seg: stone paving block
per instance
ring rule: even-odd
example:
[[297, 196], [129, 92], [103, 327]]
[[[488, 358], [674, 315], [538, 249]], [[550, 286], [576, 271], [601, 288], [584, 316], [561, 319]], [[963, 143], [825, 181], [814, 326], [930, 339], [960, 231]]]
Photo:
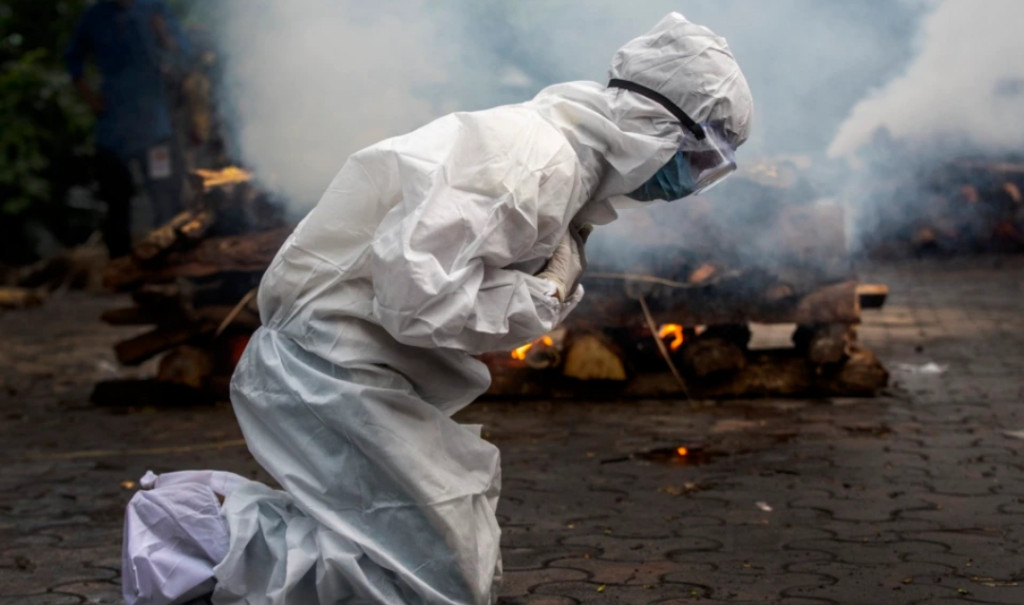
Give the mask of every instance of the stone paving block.
[[776, 598], [786, 590], [796, 587], [810, 587], [827, 586], [836, 580], [824, 574], [789, 571], [787, 565], [773, 565], [771, 570], [748, 563], [735, 562], [728, 564], [721, 564], [717, 569], [699, 574], [674, 573], [666, 575], [663, 581], [668, 582], [684, 581], [707, 586], [711, 589], [711, 598], [727, 600], [767, 600]]
[[[964, 578], [984, 578], [991, 583], [1011, 583], [1024, 581], [1024, 561], [1020, 555], [1016, 553], [997, 548], [984, 555], [967, 555], [958, 550], [940, 553], [936, 552], [926, 553], [908, 553], [905, 558], [908, 561], [941, 564], [952, 568], [957, 576]], [[963, 546], [957, 542], [952, 540], [953, 548]]]
[[668, 601], [672, 599], [703, 599], [710, 596], [709, 588], [701, 585], [681, 584], [669, 584], [642, 586], [607, 585], [590, 582], [547, 583], [536, 587], [536, 594], [568, 596], [582, 603], [600, 603], [610, 605], [634, 605]]
[[1024, 585], [1020, 582], [993, 582], [986, 578], [976, 576], [956, 583], [958, 596], [962, 596], [966, 600], [976, 602], [1009, 605], [1020, 605], [1024, 600]]
[[68, 524], [39, 530], [39, 534], [56, 537], [59, 541], [57, 547], [63, 549], [96, 548], [104, 545], [119, 550], [121, 546], [121, 534], [123, 525], [119, 523], [115, 525], [77, 524]]
[[941, 524], [937, 521], [905, 518], [901, 515], [899, 519], [874, 523], [863, 523], [851, 521], [831, 520], [817, 524], [818, 529], [824, 530], [830, 533], [833, 538], [843, 541], [876, 543], [902, 541], [918, 532], [934, 531], [941, 528]]
[[583, 546], [600, 550], [599, 558], [614, 561], [634, 561], [638, 562], [662, 560], [675, 553], [716, 551], [722, 547], [722, 543], [708, 538], [690, 537], [673, 537], [661, 539], [641, 539], [621, 538], [610, 535], [586, 535], [566, 538], [563, 543], [570, 546]]
[[957, 595], [956, 587], [937, 582], [923, 584], [911, 576], [905, 576], [906, 582], [885, 577], [880, 577], [869, 568], [858, 566], [841, 567], [833, 565], [824, 569], [832, 572], [835, 581], [827, 585], [794, 587], [782, 591], [783, 596], [792, 598], [803, 597], [822, 599], [845, 605], [875, 605], [893, 603], [907, 603], [918, 599], [945, 595], [952, 596]]
[[896, 519], [907, 511], [932, 508], [933, 506], [919, 496], [907, 494], [895, 495], [891, 492], [879, 490], [851, 493], [845, 496], [839, 495], [830, 497], [814, 496], [798, 498], [790, 503], [791, 508], [809, 508], [827, 512], [832, 519], [866, 523], [881, 522]]
[[829, 553], [837, 561], [855, 565], [874, 566], [882, 564], [899, 564], [905, 555], [932, 552], [944, 553], [949, 550], [948, 546], [938, 542], [925, 541], [918, 534], [914, 540], [874, 543], [858, 541], [826, 540], [805, 540], [789, 543], [788, 548]]
[[4, 562], [14, 562], [14, 566], [0, 570], [0, 575], [3, 579], [0, 585], [5, 593], [12, 595], [28, 595], [37, 593], [60, 584], [72, 582], [103, 581], [110, 580], [118, 576], [117, 572], [102, 568], [89, 567], [88, 564], [101, 549], [64, 550], [52, 548], [24, 550], [7, 550], [2, 555]]
[[706, 580], [677, 574], [666, 576], [665, 581], [679, 581], [700, 583], [719, 588], [737, 585], [748, 585], [750, 578], [769, 577], [780, 577], [786, 574], [797, 565], [803, 563], [835, 561], [835, 555], [824, 551], [796, 550], [766, 551], [746, 549], [741, 551], [700, 553], [673, 553], [670, 558], [690, 569], [696, 566], [710, 566], [714, 569], [707, 571]]
[[104, 605], [119, 605], [123, 603], [120, 584], [112, 582], [81, 582], [53, 586], [52, 593], [66, 594], [82, 598], [87, 604]]
[[0, 593], [0, 605], [74, 605], [86, 602], [84, 598], [76, 595], [48, 593], [38, 594], [19, 596], [5, 596]]
[[[921, 495], [921, 499], [929, 503], [931, 508], [901, 511], [900, 518], [907, 519], [919, 519], [940, 523], [942, 527], [963, 529], [1003, 527], [1012, 521], [1004, 507], [1011, 506], [1017, 498], [1011, 496], [990, 494], [961, 496], [934, 494]], [[1020, 516], [1018, 522], [1024, 523], [1024, 516]]]
[[588, 581], [602, 584], [637, 585], [646, 586], [660, 583], [662, 576], [674, 573], [691, 578], [683, 583], [695, 582], [714, 567], [708, 564], [697, 564], [687, 565], [666, 560], [649, 560], [641, 562], [631, 562], [613, 561], [597, 558], [556, 559], [550, 563], [550, 567], [573, 569], [586, 572]]
[[504, 597], [515, 597], [524, 596], [530, 593], [538, 586], [549, 583], [560, 582], [585, 581], [589, 579], [587, 573], [581, 570], [550, 567], [542, 569], [515, 571], [504, 571], [500, 593]]
[[[809, 526], [794, 526], [788, 527], [781, 524], [762, 524], [739, 526], [730, 525], [722, 528], [695, 528], [686, 533], [691, 537], [704, 538], [719, 542], [722, 546], [718, 551], [724, 553], [748, 553], [752, 558], [761, 553], [776, 553], [797, 550], [792, 545], [797, 542], [816, 539], [827, 540], [834, 538], [834, 534], [825, 530]], [[673, 552], [671, 556], [679, 556], [680, 552]]]
[[919, 540], [927, 540], [948, 545], [947, 553], [964, 557], [976, 568], [983, 566], [986, 575], [1005, 578], [1024, 573], [1024, 561], [1013, 551], [1008, 549], [1001, 531], [965, 531], [950, 530], [937, 532], [923, 532], [914, 536]]
[[498, 605], [577, 605], [581, 602], [568, 597], [546, 595], [526, 595], [528, 596], [498, 599]]
[[596, 557], [600, 554], [597, 548], [576, 547], [561, 545], [540, 548], [518, 548], [502, 547], [502, 560], [505, 571], [536, 569], [546, 567], [550, 562], [560, 559], [568, 559]]
[[1000, 504], [998, 507], [998, 512], [1008, 515], [1017, 515], [1019, 518], [1015, 521], [1019, 523], [1024, 522], [1024, 497], [1012, 497], [1005, 502]]
[[[995, 605], [1001, 601], [987, 601], [979, 600], [971, 593], [969, 589], [964, 588], [962, 593], [957, 592], [956, 596], [948, 597], [929, 597], [908, 602], [908, 605], [962, 605], [965, 603], [977, 603]], [[1014, 603], [1021, 603], [1020, 595], [1011, 595], [1017, 599]]]

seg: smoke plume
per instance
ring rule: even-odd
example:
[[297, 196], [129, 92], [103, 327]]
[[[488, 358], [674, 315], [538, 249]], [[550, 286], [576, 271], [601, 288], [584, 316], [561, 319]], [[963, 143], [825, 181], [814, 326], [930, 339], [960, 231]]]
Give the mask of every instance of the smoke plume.
[[350, 153], [385, 137], [406, 132], [444, 113], [526, 100], [547, 84], [569, 80], [605, 80], [609, 59], [619, 46], [650, 28], [667, 12], [675, 10], [727, 37], [753, 89], [756, 107], [754, 132], [738, 159], [782, 153], [821, 154], [850, 107], [871, 87], [878, 87], [905, 67], [910, 35], [922, 10], [922, 0], [862, 3], [779, 0], [770, 3], [751, 0], [645, 0], [626, 4], [615, 0], [455, 0], [442, 4], [420, 0], [384, 0], [373, 3], [339, 0], [194, 0], [194, 8], [207, 14], [201, 19], [217, 43], [223, 72], [219, 95], [234, 155], [286, 198], [296, 215], [312, 206]]
[[946, 0], [925, 18], [920, 29], [919, 51], [904, 73], [856, 105], [828, 148], [828, 155], [835, 157], [850, 155], [870, 142], [883, 128], [893, 138], [912, 145], [941, 143], [942, 148], [996, 152], [1024, 148], [1024, 38], [1021, 34], [1021, 25], [1024, 21], [1024, 4], [1016, 0], [990, 0], [983, 2], [964, 0]]

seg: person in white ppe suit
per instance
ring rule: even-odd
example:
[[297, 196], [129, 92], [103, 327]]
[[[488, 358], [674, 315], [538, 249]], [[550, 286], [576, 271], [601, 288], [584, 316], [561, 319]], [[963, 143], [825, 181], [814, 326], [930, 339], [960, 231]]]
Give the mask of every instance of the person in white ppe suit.
[[482, 604], [496, 602], [501, 569], [496, 508], [500, 485], [499, 452], [473, 428], [455, 423], [450, 417], [486, 390], [490, 375], [473, 354], [514, 348], [555, 328], [584, 295], [578, 282], [585, 264], [583, 242], [590, 225], [613, 221], [619, 201], [681, 198], [715, 184], [735, 168], [731, 154], [749, 135], [753, 99], [726, 41], [674, 12], [614, 54], [610, 83], [573, 82], [550, 86], [526, 103], [445, 116], [408, 134], [383, 141], [350, 156], [318, 204], [296, 228], [265, 274], [258, 294], [263, 327], [254, 334], [232, 380], [232, 402], [251, 453], [284, 489], [278, 490], [233, 475], [204, 471], [149, 475], [128, 509], [124, 554], [124, 592], [127, 603], [179, 603], [208, 594], [215, 604]]

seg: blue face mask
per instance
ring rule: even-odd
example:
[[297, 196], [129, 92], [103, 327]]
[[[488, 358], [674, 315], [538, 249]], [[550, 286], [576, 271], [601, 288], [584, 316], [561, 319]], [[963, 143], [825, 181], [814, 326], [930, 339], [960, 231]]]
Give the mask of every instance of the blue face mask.
[[664, 200], [671, 201], [681, 199], [694, 193], [697, 189], [689, 162], [684, 151], [678, 151], [668, 163], [664, 166], [653, 176], [636, 190], [626, 195], [631, 198], [640, 201]]

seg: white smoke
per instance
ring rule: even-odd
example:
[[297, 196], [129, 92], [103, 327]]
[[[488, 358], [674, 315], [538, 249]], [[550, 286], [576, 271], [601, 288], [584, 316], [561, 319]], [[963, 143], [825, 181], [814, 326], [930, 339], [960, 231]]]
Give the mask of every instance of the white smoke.
[[439, 112], [420, 89], [445, 81], [446, 49], [427, 14], [426, 4], [412, 0], [391, 4], [394, 10], [368, 10], [360, 7], [361, 3], [326, 0], [250, 0], [228, 4], [217, 32], [225, 60], [225, 81], [221, 96], [233, 146], [240, 158], [274, 189], [284, 193], [295, 206], [308, 207], [315, 203], [348, 154], [363, 146], [422, 124]]
[[828, 154], [833, 157], [849, 156], [867, 144], [883, 129], [895, 138], [912, 144], [941, 143], [994, 151], [1024, 148], [1024, 38], [1020, 31], [1024, 20], [1024, 3], [1019, 0], [945, 0], [924, 20], [920, 32], [920, 51], [904, 73], [855, 106], [829, 147]]
[[222, 73], [219, 98], [233, 157], [257, 172], [264, 184], [284, 195], [295, 214], [313, 205], [350, 153], [385, 137], [404, 133], [444, 113], [526, 100], [549, 83], [580, 79], [604, 81], [611, 56], [620, 45], [650, 28], [673, 9], [727, 37], [753, 89], [756, 108], [754, 131], [741, 153], [740, 162], [757, 155], [823, 152], [835, 127], [867, 89], [889, 79], [909, 55], [908, 39], [925, 0], [855, 3], [808, 0], [691, 0], [681, 5], [675, 0], [515, 0], [453, 0], [441, 4], [420, 0], [380, 0], [372, 3], [336, 0], [191, 0], [194, 17], [216, 42]]

